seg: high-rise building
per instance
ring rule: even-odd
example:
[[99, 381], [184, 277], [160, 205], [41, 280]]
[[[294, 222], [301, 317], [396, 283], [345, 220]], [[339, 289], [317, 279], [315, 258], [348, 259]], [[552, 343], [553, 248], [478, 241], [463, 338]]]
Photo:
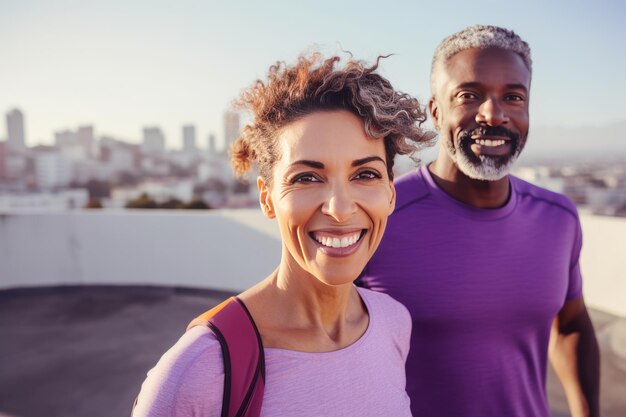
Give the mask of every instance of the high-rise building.
[[197, 150], [196, 143], [196, 131], [194, 125], [184, 125], [183, 128], [183, 148], [185, 151], [192, 152]]
[[240, 133], [240, 118], [238, 112], [228, 111], [224, 113], [224, 142], [225, 150], [228, 150], [231, 144], [239, 137]]
[[7, 149], [10, 153], [15, 151], [19, 152], [25, 149], [24, 117], [21, 111], [17, 109], [14, 109], [6, 114], [6, 120], [8, 136], [7, 141]]
[[163, 134], [160, 128], [156, 127], [148, 127], [143, 129], [143, 136], [142, 151], [147, 154], [158, 155], [162, 155], [165, 151], [165, 139]]
[[215, 134], [211, 133], [208, 137], [207, 146], [207, 151], [209, 155], [213, 155], [215, 154], [217, 150], [216, 145], [217, 147]]

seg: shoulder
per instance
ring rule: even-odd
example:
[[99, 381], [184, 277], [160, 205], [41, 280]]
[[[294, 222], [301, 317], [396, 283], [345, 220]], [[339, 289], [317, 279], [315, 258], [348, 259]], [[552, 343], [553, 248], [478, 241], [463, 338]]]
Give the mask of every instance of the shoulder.
[[395, 213], [410, 205], [424, 198], [429, 195], [429, 192], [422, 177], [422, 173], [418, 168], [397, 178], [394, 182], [394, 186], [396, 190], [396, 202]]
[[142, 385], [137, 404], [133, 416], [167, 416], [186, 415], [192, 409], [217, 410], [217, 416], [221, 407], [224, 374], [223, 361], [220, 344], [211, 331], [206, 327], [199, 326], [191, 329], [184, 334], [173, 347], [168, 350], [148, 373], [146, 379]]
[[387, 346], [392, 346], [402, 359], [406, 361], [410, 345], [410, 340], [412, 328], [412, 320], [409, 311], [404, 305], [397, 301], [387, 294], [360, 288], [360, 293], [370, 309], [370, 324], [376, 337], [369, 340], [376, 340], [378, 344], [383, 344]]
[[397, 301], [388, 294], [358, 287], [358, 289], [361, 296], [372, 310], [372, 314], [384, 321], [399, 324], [402, 328], [408, 324], [410, 327], [411, 319], [408, 309], [404, 305]]
[[511, 182], [515, 189], [519, 198], [533, 204], [544, 205], [555, 209], [578, 220], [577, 210], [574, 203], [566, 196], [543, 188], [532, 184], [514, 176], [510, 176]]

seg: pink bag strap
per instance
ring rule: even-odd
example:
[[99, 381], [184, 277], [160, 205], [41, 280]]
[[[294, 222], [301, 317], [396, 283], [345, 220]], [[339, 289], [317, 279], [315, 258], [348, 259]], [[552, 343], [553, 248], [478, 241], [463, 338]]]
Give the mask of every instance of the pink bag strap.
[[262, 341], [257, 328], [249, 312], [243, 302], [236, 297], [232, 297], [213, 309], [208, 311], [191, 322], [188, 329], [197, 325], [207, 325], [215, 335], [221, 345], [224, 363], [224, 393], [221, 417], [259, 417], [263, 398], [265, 382], [265, 367]]

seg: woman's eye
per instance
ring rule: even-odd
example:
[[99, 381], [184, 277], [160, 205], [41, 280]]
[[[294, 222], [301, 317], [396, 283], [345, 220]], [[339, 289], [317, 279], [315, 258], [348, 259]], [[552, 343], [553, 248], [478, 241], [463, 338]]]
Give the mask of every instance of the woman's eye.
[[319, 180], [312, 174], [308, 173], [304, 173], [304, 174], [297, 175], [292, 181], [294, 183], [304, 183], [319, 182]]
[[382, 177], [378, 172], [370, 170], [365, 170], [367, 171], [362, 171], [358, 173], [355, 177], [355, 179], [362, 180], [380, 179]]

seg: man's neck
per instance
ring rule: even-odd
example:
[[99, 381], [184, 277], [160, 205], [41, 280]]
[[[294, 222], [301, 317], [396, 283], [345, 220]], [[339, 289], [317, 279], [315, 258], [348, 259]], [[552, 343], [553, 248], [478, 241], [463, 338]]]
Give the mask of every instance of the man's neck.
[[431, 163], [428, 168], [436, 184], [445, 192], [454, 198], [466, 204], [479, 208], [498, 208], [504, 206], [509, 198], [510, 188], [508, 175], [501, 179], [496, 181], [492, 181], [478, 180], [470, 178], [460, 171], [454, 163], [447, 158], [441, 158], [441, 154], [436, 161]]

